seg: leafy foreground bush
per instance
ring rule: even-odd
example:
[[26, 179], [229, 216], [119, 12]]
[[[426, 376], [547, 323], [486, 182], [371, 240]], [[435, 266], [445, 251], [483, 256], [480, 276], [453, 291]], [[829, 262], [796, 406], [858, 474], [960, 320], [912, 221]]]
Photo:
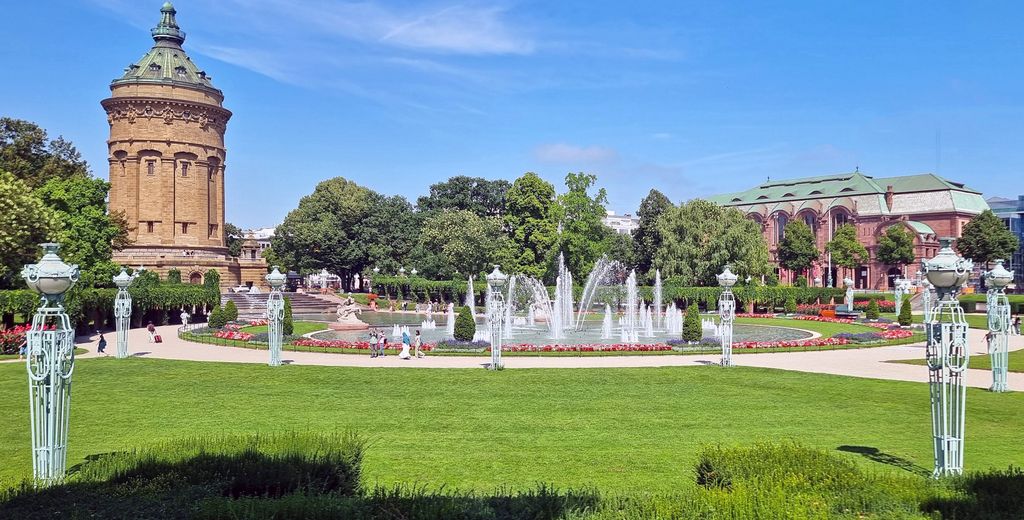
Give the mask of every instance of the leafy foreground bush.
[[711, 447], [703, 449], [693, 470], [681, 469], [679, 492], [668, 495], [601, 496], [596, 490], [560, 491], [543, 484], [532, 490], [479, 493], [442, 490], [432, 491], [416, 486], [377, 487], [367, 491], [358, 485], [363, 444], [356, 436], [291, 435], [234, 438], [194, 439], [131, 452], [100, 455], [78, 467], [66, 484], [38, 491], [26, 485], [0, 496], [0, 518], [93, 518], [298, 519], [469, 519], [593, 520], [669, 518], [676, 519], [891, 519], [1007, 519], [1024, 517], [1024, 472], [1014, 469], [976, 474], [941, 482], [902, 469], [868, 470], [849, 456], [788, 444], [759, 444], [747, 447]]

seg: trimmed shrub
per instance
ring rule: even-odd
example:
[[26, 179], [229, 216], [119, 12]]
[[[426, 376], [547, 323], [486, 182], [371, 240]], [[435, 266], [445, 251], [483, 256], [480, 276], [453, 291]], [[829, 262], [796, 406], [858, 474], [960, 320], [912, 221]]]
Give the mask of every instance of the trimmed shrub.
[[697, 306], [695, 304], [689, 306], [685, 314], [683, 330], [682, 335], [682, 339], [688, 342], [696, 342], [701, 340], [703, 333]]
[[282, 326], [282, 334], [285, 336], [289, 336], [293, 334], [294, 330], [294, 326], [292, 310], [292, 306], [289, 298], [285, 297], [284, 300], [284, 314]]
[[799, 275], [796, 279], [794, 283], [794, 286], [803, 288], [808, 286], [808, 281], [805, 275]]
[[912, 324], [912, 320], [911, 305], [909, 296], [905, 296], [902, 303], [901, 307], [900, 312], [897, 319], [898, 323], [903, 326], [908, 326]]
[[462, 341], [471, 341], [475, 334], [476, 328], [474, 319], [468, 307], [463, 306], [458, 308], [454, 330], [454, 339]]
[[866, 318], [873, 320], [875, 320], [879, 318], [880, 311], [878, 301], [873, 299], [869, 302], [866, 313]]
[[220, 305], [216, 305], [209, 314], [207, 322], [208, 326], [212, 329], [222, 329], [227, 322], [224, 311]]
[[792, 314], [796, 313], [798, 309], [796, 299], [791, 295], [785, 300], [784, 311], [788, 314]]
[[232, 322], [238, 320], [238, 310], [236, 304], [232, 300], [228, 300], [223, 309], [224, 317], [227, 322]]
[[176, 269], [177, 268], [173, 268], [168, 270], [166, 278], [166, 283], [176, 284], [180, 284], [182, 281], [181, 274], [180, 270]]

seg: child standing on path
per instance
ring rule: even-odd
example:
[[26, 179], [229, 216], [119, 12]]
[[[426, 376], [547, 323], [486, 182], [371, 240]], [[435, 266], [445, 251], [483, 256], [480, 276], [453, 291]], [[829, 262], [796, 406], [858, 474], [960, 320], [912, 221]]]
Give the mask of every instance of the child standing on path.
[[107, 345], [107, 342], [104, 337], [102, 333], [100, 333], [99, 336], [97, 351], [100, 354], [105, 354], [105, 349]]

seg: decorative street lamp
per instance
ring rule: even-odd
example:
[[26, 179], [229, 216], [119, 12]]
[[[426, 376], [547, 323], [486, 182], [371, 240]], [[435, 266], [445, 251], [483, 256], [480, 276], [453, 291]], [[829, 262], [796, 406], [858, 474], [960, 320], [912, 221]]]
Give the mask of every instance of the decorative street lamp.
[[284, 301], [281, 290], [287, 278], [285, 274], [281, 273], [275, 264], [270, 274], [266, 275], [265, 279], [272, 289], [268, 295], [266, 315], [268, 322], [268, 340], [270, 355], [269, 366], [280, 366], [283, 337]]
[[737, 280], [737, 276], [730, 271], [729, 265], [726, 265], [723, 272], [717, 276], [718, 283], [723, 289], [718, 302], [718, 310], [721, 328], [720, 337], [722, 348], [722, 354], [721, 365], [725, 367], [734, 366], [731, 359], [733, 336], [733, 324], [735, 316], [735, 310], [736, 304], [732, 289]]
[[938, 254], [923, 264], [925, 275], [939, 295], [925, 326], [928, 331], [926, 354], [929, 373], [935, 468], [933, 473], [935, 477], [961, 474], [963, 470], [966, 379], [969, 358], [968, 325], [957, 298], [958, 293], [967, 281], [973, 268], [973, 262], [958, 256], [951, 248], [953, 238], [941, 238]]
[[1008, 337], [1011, 325], [1010, 320], [1010, 306], [1004, 290], [1007, 285], [1013, 281], [1014, 274], [1003, 267], [1004, 260], [995, 260], [997, 266], [983, 275], [989, 288], [987, 292], [988, 342], [993, 378], [993, 383], [989, 390], [996, 392], [1008, 392], [1007, 378], [1008, 360]]
[[508, 281], [508, 276], [500, 271], [499, 265], [495, 265], [493, 271], [485, 277], [489, 288], [488, 296], [490, 300], [486, 306], [489, 312], [488, 317], [491, 339], [491, 362], [490, 369], [495, 370], [502, 368], [501, 354], [502, 342], [502, 324], [504, 299], [503, 294]]
[[29, 288], [41, 294], [40, 306], [33, 317], [32, 325], [27, 334], [27, 368], [29, 383], [31, 436], [33, 455], [33, 474], [36, 481], [45, 485], [61, 480], [65, 475], [70, 404], [71, 379], [74, 367], [74, 329], [63, 307], [64, 295], [79, 279], [79, 266], [65, 264], [57, 254], [59, 243], [43, 243], [44, 255], [39, 263], [26, 265], [21, 273]]
[[373, 269], [373, 271], [376, 275], [377, 274], [381, 271], [380, 270], [379, 266], [375, 266]]
[[130, 320], [132, 312], [132, 298], [128, 290], [129, 286], [137, 277], [142, 270], [141, 266], [137, 271], [130, 275], [127, 273], [126, 268], [122, 266], [120, 273], [112, 278], [112, 280], [118, 290], [114, 303], [114, 311], [116, 330], [116, 358], [123, 359], [128, 357], [128, 332], [130, 328]]

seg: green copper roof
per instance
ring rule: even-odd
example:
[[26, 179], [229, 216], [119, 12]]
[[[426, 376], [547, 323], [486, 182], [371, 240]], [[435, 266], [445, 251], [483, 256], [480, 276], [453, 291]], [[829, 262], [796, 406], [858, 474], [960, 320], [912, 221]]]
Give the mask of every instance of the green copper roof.
[[917, 221], [906, 221], [905, 223], [915, 231], [919, 234], [924, 235], [929, 234], [934, 235], [936, 234], [932, 228], [928, 225], [924, 223]]
[[852, 173], [777, 181], [769, 181], [747, 191], [713, 196], [708, 199], [723, 205], [743, 205], [859, 195], [884, 195], [891, 185], [894, 193], [906, 193], [951, 190], [958, 208], [973, 211], [985, 203], [978, 192], [960, 183], [953, 182], [933, 174], [925, 174], [874, 179], [857, 171]]
[[212, 86], [211, 77], [197, 67], [185, 53], [181, 46], [185, 39], [185, 34], [177, 24], [175, 17], [176, 12], [171, 2], [165, 2], [161, 9], [161, 20], [151, 31], [155, 44], [151, 50], [135, 63], [126, 68], [123, 76], [113, 81], [112, 85], [140, 83], [172, 84], [214, 91], [221, 96], [221, 91]]

